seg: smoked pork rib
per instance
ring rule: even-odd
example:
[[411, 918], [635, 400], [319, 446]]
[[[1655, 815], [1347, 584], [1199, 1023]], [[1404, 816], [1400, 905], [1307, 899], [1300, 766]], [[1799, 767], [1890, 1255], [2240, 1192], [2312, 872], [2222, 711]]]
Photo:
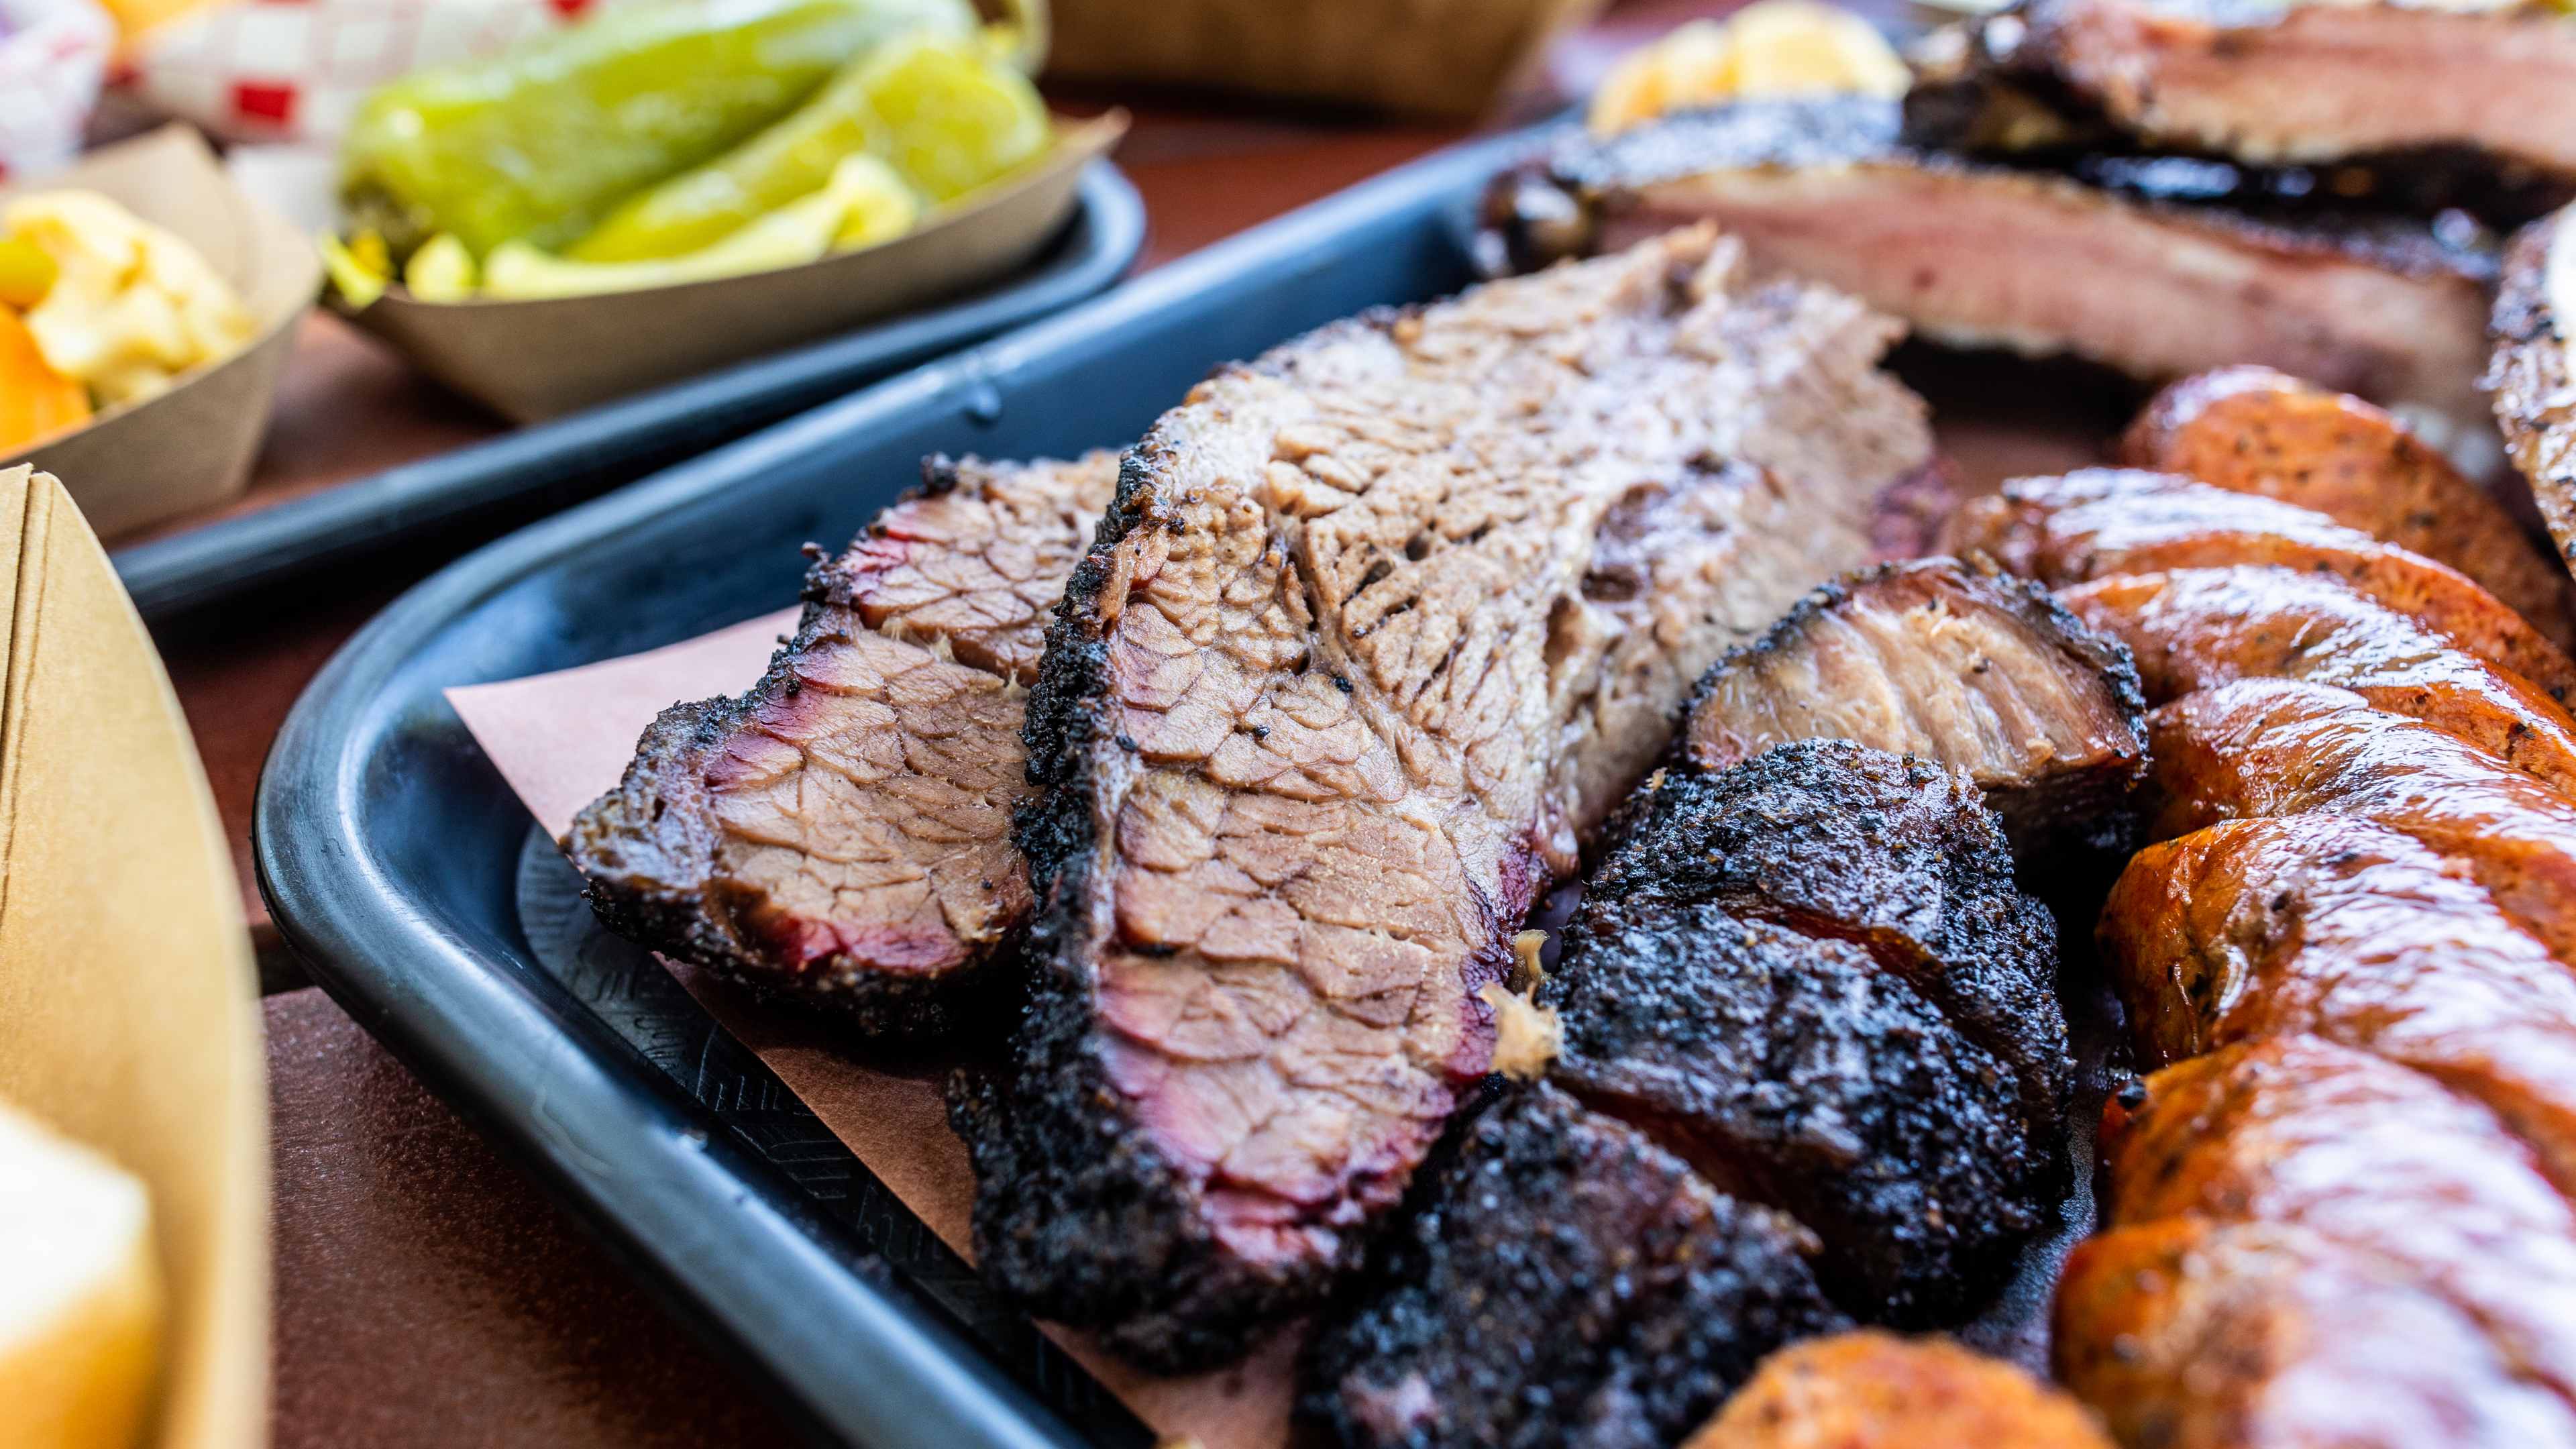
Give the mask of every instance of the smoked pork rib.
[[2532, 541], [2495, 497], [2463, 475], [2447, 458], [2381, 408], [2262, 367], [2243, 366], [2195, 376], [2168, 387], [2143, 410], [2122, 439], [2121, 461], [2131, 467], [2186, 476], [2235, 492], [2259, 494], [2323, 514], [2336, 522], [2448, 565], [2475, 580], [2563, 649], [2576, 641], [2576, 619], [2570, 619], [2568, 573]]
[[1562, 1444], [1644, 1449], [1671, 1443], [1709, 1414], [1772, 1347], [1845, 1322], [1818, 1291], [1807, 1261], [1815, 1239], [1781, 1214], [1727, 1197], [1639, 1132], [1542, 1085], [1520, 1090], [1462, 1125], [1456, 1143], [1423, 1175], [1418, 1213], [1392, 1236], [1375, 1269], [1387, 1289], [1356, 1311], [1330, 1322], [1309, 1345], [1303, 1411], [1344, 1445], [1553, 1449]]
[[2482, 364], [2491, 256], [2446, 245], [2420, 225], [2288, 225], [2221, 210], [2147, 202], [2046, 173], [1984, 165], [1902, 144], [1896, 103], [1855, 97], [1760, 101], [1671, 115], [1608, 138], [1572, 137], [1528, 170], [1499, 181], [1492, 204], [1503, 249], [1525, 264], [1570, 252], [1614, 249], [1674, 225], [1712, 220], [1743, 240], [1757, 266], [1835, 286], [1908, 321], [1919, 335], [1955, 345], [2081, 356], [2154, 383], [2235, 363], [2261, 363], [2415, 413], [2482, 423], [2485, 410], [2473, 384]]
[[2510, 242], [2490, 326], [2494, 350], [2484, 381], [2492, 396], [2493, 411], [2514, 464], [2530, 486], [2563, 560], [2576, 558], [2576, 226], [2566, 210], [2527, 227]]
[[2561, 703], [2576, 698], [2576, 663], [2519, 615], [2459, 571], [2306, 509], [2176, 476], [2121, 469], [2088, 469], [2060, 476], [2010, 480], [1996, 497], [1979, 499], [1954, 515], [1944, 541], [1955, 552], [1984, 552], [2012, 571], [2058, 587], [2113, 575], [2206, 567], [2265, 566], [2326, 575], [2451, 639], [2462, 648], [2527, 680]]
[[2081, 1404], [2013, 1363], [1981, 1355], [1940, 1337], [1910, 1339], [1867, 1329], [1806, 1340], [1774, 1352], [1713, 1420], [1685, 1442], [1682, 1449], [2112, 1449], [2111, 1442]]
[[1678, 747], [1684, 759], [1703, 770], [1723, 769], [1779, 742], [1807, 738], [1841, 738], [1968, 772], [2023, 850], [2126, 848], [2129, 794], [2146, 769], [2142, 699], [2127, 651], [2087, 627], [2028, 582], [1946, 557], [1886, 565], [1832, 582], [1805, 598], [1758, 640], [1729, 652], [1695, 688]]
[[2127, 1005], [2139, 1059], [2154, 1068], [2248, 1041], [2297, 1035], [2330, 1040], [2403, 1064], [2477, 1102], [2529, 1145], [2544, 1172], [2576, 1201], [2576, 974], [2504, 913], [2487, 890], [2417, 840], [2381, 824], [2327, 813], [2225, 821], [2140, 851], [2111, 890], [2100, 920], [2101, 957]]
[[[1117, 501], [1069, 588], [1031, 707], [1032, 768], [1048, 791], [1019, 834], [1048, 905], [1014, 1068], [960, 1092], [953, 1119], [976, 1156], [978, 1256], [995, 1283], [1042, 1315], [1101, 1330], [1121, 1351], [1161, 1367], [1221, 1360], [1317, 1297], [1354, 1264], [1493, 1047], [1492, 1016], [1476, 992], [1500, 976], [1526, 909], [1669, 739], [1669, 718], [1699, 671], [1818, 580], [1859, 560], [1871, 498], [1930, 456], [1922, 403], [1874, 367], [1896, 324], [1820, 287], [1747, 281], [1736, 244], [1697, 228], [1607, 259], [1481, 288], [1430, 308], [1337, 324], [1205, 382], [1128, 456]], [[1665, 541], [1638, 558], [1640, 520]]]
[[[2392, 3], [2314, 5], [2285, 0], [2028, 0], [2001, 22], [1987, 21], [1988, 47], [2005, 69], [2041, 76], [2150, 148], [2220, 154], [2259, 164], [2390, 157], [2392, 153], [2471, 153], [2490, 158], [2497, 169], [2576, 183], [2576, 36], [2546, 2], [2440, 8]], [[2398, 75], [2408, 78], [2401, 98], [2389, 86]]]
[[2435, 725], [2576, 799], [2576, 722], [2560, 704], [2517, 675], [2491, 665], [2444, 637], [2331, 579], [2281, 569], [2241, 567], [2114, 575], [2061, 591], [2065, 604], [2088, 623], [2130, 646], [2149, 697], [2157, 703], [2239, 678], [2292, 678], [2350, 689], [2377, 707]]
[[1116, 483], [1115, 456], [1099, 453], [1075, 463], [996, 464], [932, 460], [923, 490], [892, 507], [842, 555], [811, 571], [801, 625], [749, 694], [670, 708], [646, 732], [621, 784], [577, 817], [565, 842], [601, 918], [621, 935], [765, 991], [835, 1011], [871, 1033], [942, 1032], [975, 1001], [981, 967], [1027, 918], [1032, 904], [1024, 866], [1009, 838], [1011, 809], [1027, 794], [1020, 737], [1027, 684], [1035, 678], [1045, 617]]

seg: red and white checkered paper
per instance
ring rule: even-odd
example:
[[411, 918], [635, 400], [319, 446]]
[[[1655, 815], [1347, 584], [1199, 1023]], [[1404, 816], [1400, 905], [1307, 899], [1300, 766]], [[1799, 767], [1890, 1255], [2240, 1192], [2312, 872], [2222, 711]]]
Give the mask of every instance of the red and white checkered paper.
[[115, 28], [108, 15], [90, 0], [0, 0], [0, 182], [36, 175], [68, 163], [78, 151], [85, 126], [99, 96], [102, 78], [115, 42]]
[[117, 81], [144, 104], [228, 140], [251, 142], [336, 142], [366, 93], [412, 71], [491, 55], [524, 38], [562, 25], [606, 0], [225, 0], [155, 27], [137, 40]]

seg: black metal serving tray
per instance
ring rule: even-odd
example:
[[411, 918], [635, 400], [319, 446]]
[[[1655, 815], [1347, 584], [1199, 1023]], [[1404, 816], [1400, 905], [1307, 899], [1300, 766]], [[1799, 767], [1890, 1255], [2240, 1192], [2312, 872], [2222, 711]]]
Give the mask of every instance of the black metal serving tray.
[[1100, 294], [1128, 273], [1142, 247], [1146, 230], [1144, 206], [1134, 187], [1112, 164], [1100, 160], [1081, 177], [1075, 214], [1038, 259], [1009, 278], [962, 299], [521, 429], [492, 440], [400, 466], [317, 494], [116, 551], [112, 559], [141, 612], [160, 623], [325, 566], [343, 563], [440, 529], [513, 513], [518, 519], [632, 480], [907, 368], [1045, 317]]
[[1213, 367], [1368, 307], [1424, 301], [1469, 283], [1468, 218], [1481, 183], [1531, 141], [1516, 134], [1457, 148], [1390, 173], [1155, 272], [1076, 309], [891, 381], [513, 534], [431, 577], [374, 620], [321, 673], [284, 726], [262, 780], [255, 831], [260, 883], [282, 934], [341, 1005], [529, 1165], [828, 1438], [926, 1449], [1151, 1442], [1140, 1425], [983, 1288], [770, 1073], [643, 955], [592, 928], [569, 872], [442, 699], [445, 687], [524, 676], [666, 644], [778, 608], [795, 597], [804, 541], [847, 539], [937, 452], [1054, 457], [1131, 441]]

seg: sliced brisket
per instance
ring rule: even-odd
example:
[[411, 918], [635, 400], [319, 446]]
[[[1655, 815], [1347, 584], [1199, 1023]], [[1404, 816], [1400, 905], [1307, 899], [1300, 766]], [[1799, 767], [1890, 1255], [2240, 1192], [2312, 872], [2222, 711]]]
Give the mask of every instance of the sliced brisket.
[[1373, 1265], [1385, 1291], [1323, 1329], [1310, 1344], [1304, 1410], [1345, 1445], [1514, 1449], [1662, 1449], [1705, 1418], [1766, 1352], [1783, 1343], [1841, 1325], [1808, 1270], [1815, 1240], [1789, 1219], [1714, 1191], [1680, 1161], [1628, 1126], [1590, 1111], [1543, 1084], [1519, 1091], [1468, 1121], [1418, 1186], [1419, 1210]]
[[2081, 623], [2032, 583], [1951, 558], [1888, 565], [1838, 580], [1809, 595], [1759, 640], [1731, 652], [1701, 680], [1688, 710], [1679, 746], [1685, 759], [1701, 769], [1720, 770], [1785, 740], [1844, 738], [1968, 772], [2025, 855], [2063, 845], [2086, 849], [2118, 848], [2127, 838], [2127, 797], [2145, 771], [2144, 705], [2127, 651]]
[[1873, 366], [1895, 325], [1825, 289], [1746, 280], [1736, 245], [1697, 228], [1597, 262], [1490, 286], [1424, 309], [1335, 325], [1204, 383], [1128, 456], [1118, 500], [1070, 586], [1030, 713], [1033, 770], [1049, 789], [1020, 832], [1048, 906], [1015, 1070], [961, 1092], [954, 1120], [976, 1156], [978, 1253], [991, 1279], [1039, 1313], [1087, 1327], [1149, 1364], [1210, 1363], [1319, 1298], [1362, 1252], [1494, 1046], [1492, 1014], [1476, 993], [1501, 975], [1524, 913], [1667, 739], [1670, 714], [1697, 673], [1811, 585], [1861, 557], [1870, 499], [1929, 457], [1921, 403]]
[[1027, 792], [1020, 732], [1049, 610], [1115, 480], [1115, 458], [1102, 453], [1073, 464], [930, 463], [925, 489], [890, 508], [846, 553], [812, 570], [801, 626], [748, 695], [672, 707], [647, 731], [621, 784], [578, 816], [565, 841], [602, 919], [621, 934], [764, 991], [838, 1011], [868, 1032], [935, 1034], [974, 1006], [979, 969], [1024, 924], [1032, 903], [1024, 867], [1008, 836], [1011, 811]]
[[1525, 264], [1552, 250], [1614, 249], [1676, 225], [1712, 220], [1743, 240], [1756, 267], [1834, 285], [1902, 318], [1934, 341], [2039, 354], [2071, 353], [2153, 382], [2235, 363], [2260, 363], [2455, 425], [2484, 425], [2474, 381], [2483, 363], [2488, 254], [2441, 241], [2433, 230], [2413, 223], [2274, 222], [2216, 209], [2148, 202], [2045, 173], [1984, 165], [1904, 146], [1894, 103], [1842, 98], [1755, 102], [1673, 115], [1605, 140], [1571, 138], [1531, 173], [1506, 176], [1494, 196], [1502, 233]]

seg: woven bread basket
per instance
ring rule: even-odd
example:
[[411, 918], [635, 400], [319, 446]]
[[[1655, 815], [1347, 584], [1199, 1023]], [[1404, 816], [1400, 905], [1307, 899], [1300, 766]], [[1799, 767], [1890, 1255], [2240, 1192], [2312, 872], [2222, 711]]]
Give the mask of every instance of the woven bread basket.
[[1556, 35], [1595, 16], [1608, 0], [1054, 0], [1050, 75], [1070, 78], [1194, 85], [1443, 116], [1480, 115], [1533, 64]]

